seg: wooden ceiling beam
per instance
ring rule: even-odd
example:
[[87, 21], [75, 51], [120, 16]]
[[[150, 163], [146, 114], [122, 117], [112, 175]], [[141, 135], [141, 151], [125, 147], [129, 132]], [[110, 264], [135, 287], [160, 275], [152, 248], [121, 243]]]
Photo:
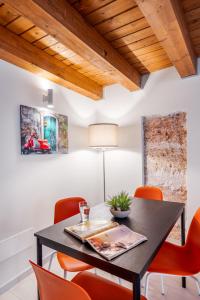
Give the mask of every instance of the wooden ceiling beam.
[[126, 59], [121, 56], [118, 51], [113, 48], [111, 44], [92, 27], [84, 19], [66, 0], [54, 1], [56, 0], [5, 0], [4, 2], [10, 5], [23, 15], [33, 22], [34, 24], [42, 29], [64, 45], [65, 46], [70, 49], [90, 63], [98, 68], [102, 71], [107, 73], [107, 75], [130, 90], [135, 90], [140, 89], [141, 77], [138, 71], [128, 63]]
[[137, 3], [152, 29], [154, 33], [165, 50], [173, 65], [175, 66], [181, 77], [184, 77], [196, 74], [197, 60], [193, 50], [186, 24], [185, 25], [184, 15], [182, 12], [182, 8], [179, 0], [136, 0]]
[[42, 76], [56, 83], [73, 90], [81, 94], [89, 97], [95, 100], [102, 98], [102, 92], [103, 88], [99, 84], [78, 72], [71, 67], [59, 61], [55, 58], [49, 55], [43, 51], [34, 46], [25, 40], [21, 37], [11, 32], [7, 29], [0, 25], [0, 58], [14, 64], [27, 70]]

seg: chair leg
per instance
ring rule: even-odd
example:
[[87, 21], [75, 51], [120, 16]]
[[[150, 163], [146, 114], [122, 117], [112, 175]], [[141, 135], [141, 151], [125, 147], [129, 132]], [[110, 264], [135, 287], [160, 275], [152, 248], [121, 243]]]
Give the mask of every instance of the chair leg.
[[141, 286], [143, 288], [145, 288], [146, 277], [148, 273], [146, 272], [143, 278], [142, 277]]
[[118, 276], [119, 285], [122, 285], [122, 279], [119, 277]]
[[64, 279], [68, 280], [67, 279], [67, 272], [68, 271], [64, 270]]
[[[145, 297], [148, 298], [149, 281], [149, 277], [154, 273], [148, 273], [146, 274], [145, 283]], [[198, 292], [198, 296], [200, 296], [200, 280], [198, 278], [194, 276], [189, 276], [195, 281]], [[164, 282], [164, 276], [162, 275], [160, 275], [161, 281], [161, 291], [162, 295], [165, 295]], [[168, 276], [170, 276], [169, 273]]]
[[165, 295], [164, 284], [164, 276], [162, 275], [160, 276], [161, 280], [161, 294], [164, 295]]
[[52, 264], [53, 258], [56, 253], [55, 250], [51, 255], [50, 257], [48, 269], [50, 271]]
[[148, 298], [148, 294], [149, 284], [149, 277], [153, 274], [151, 273], [147, 273], [145, 280], [145, 297]]
[[195, 281], [197, 287], [198, 293], [199, 297], [200, 295], [200, 281], [198, 280], [199, 279], [194, 276], [191, 276], [191, 279], [192, 277]]

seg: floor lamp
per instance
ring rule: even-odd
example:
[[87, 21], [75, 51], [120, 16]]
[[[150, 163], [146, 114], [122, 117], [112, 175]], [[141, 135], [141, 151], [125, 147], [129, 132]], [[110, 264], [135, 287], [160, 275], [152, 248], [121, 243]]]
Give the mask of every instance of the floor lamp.
[[106, 190], [105, 169], [105, 151], [108, 150], [118, 147], [118, 126], [117, 124], [105, 123], [99, 123], [97, 124], [93, 124], [89, 125], [89, 147], [97, 150], [101, 150], [102, 151], [103, 165], [103, 178], [104, 198], [104, 203], [106, 199]]

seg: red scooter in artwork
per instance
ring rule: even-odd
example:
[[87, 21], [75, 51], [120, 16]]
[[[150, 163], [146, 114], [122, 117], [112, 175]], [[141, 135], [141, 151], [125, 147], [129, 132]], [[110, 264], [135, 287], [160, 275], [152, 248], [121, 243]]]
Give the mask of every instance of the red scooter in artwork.
[[23, 154], [37, 153], [41, 153], [43, 154], [47, 153], [50, 154], [51, 152], [51, 147], [48, 142], [48, 140], [44, 139], [38, 139], [36, 133], [32, 133], [25, 144], [24, 143], [23, 150]]

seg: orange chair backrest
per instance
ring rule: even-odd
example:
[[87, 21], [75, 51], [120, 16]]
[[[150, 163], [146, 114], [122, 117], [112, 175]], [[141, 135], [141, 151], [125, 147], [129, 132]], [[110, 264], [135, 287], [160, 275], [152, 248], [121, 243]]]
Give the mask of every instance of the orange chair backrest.
[[55, 224], [63, 220], [73, 216], [79, 213], [79, 202], [85, 201], [86, 200], [80, 197], [70, 197], [72, 198], [68, 198], [62, 199], [56, 202], [55, 206], [54, 217], [54, 224]]
[[37, 280], [40, 297], [40, 300], [56, 300], [54, 299], [63, 300], [70, 299], [87, 300], [91, 300], [91, 299], [85, 290], [76, 284], [66, 280], [44, 269], [30, 261], [31, 264], [35, 273]]
[[150, 186], [141, 186], [136, 189], [134, 196], [135, 197], [141, 198], [149, 200], [163, 200], [163, 196], [162, 192], [158, 187]]
[[199, 272], [200, 270], [200, 207], [196, 212], [192, 220], [188, 233], [186, 242], [186, 246], [191, 257], [190, 263], [194, 265], [199, 268]]

